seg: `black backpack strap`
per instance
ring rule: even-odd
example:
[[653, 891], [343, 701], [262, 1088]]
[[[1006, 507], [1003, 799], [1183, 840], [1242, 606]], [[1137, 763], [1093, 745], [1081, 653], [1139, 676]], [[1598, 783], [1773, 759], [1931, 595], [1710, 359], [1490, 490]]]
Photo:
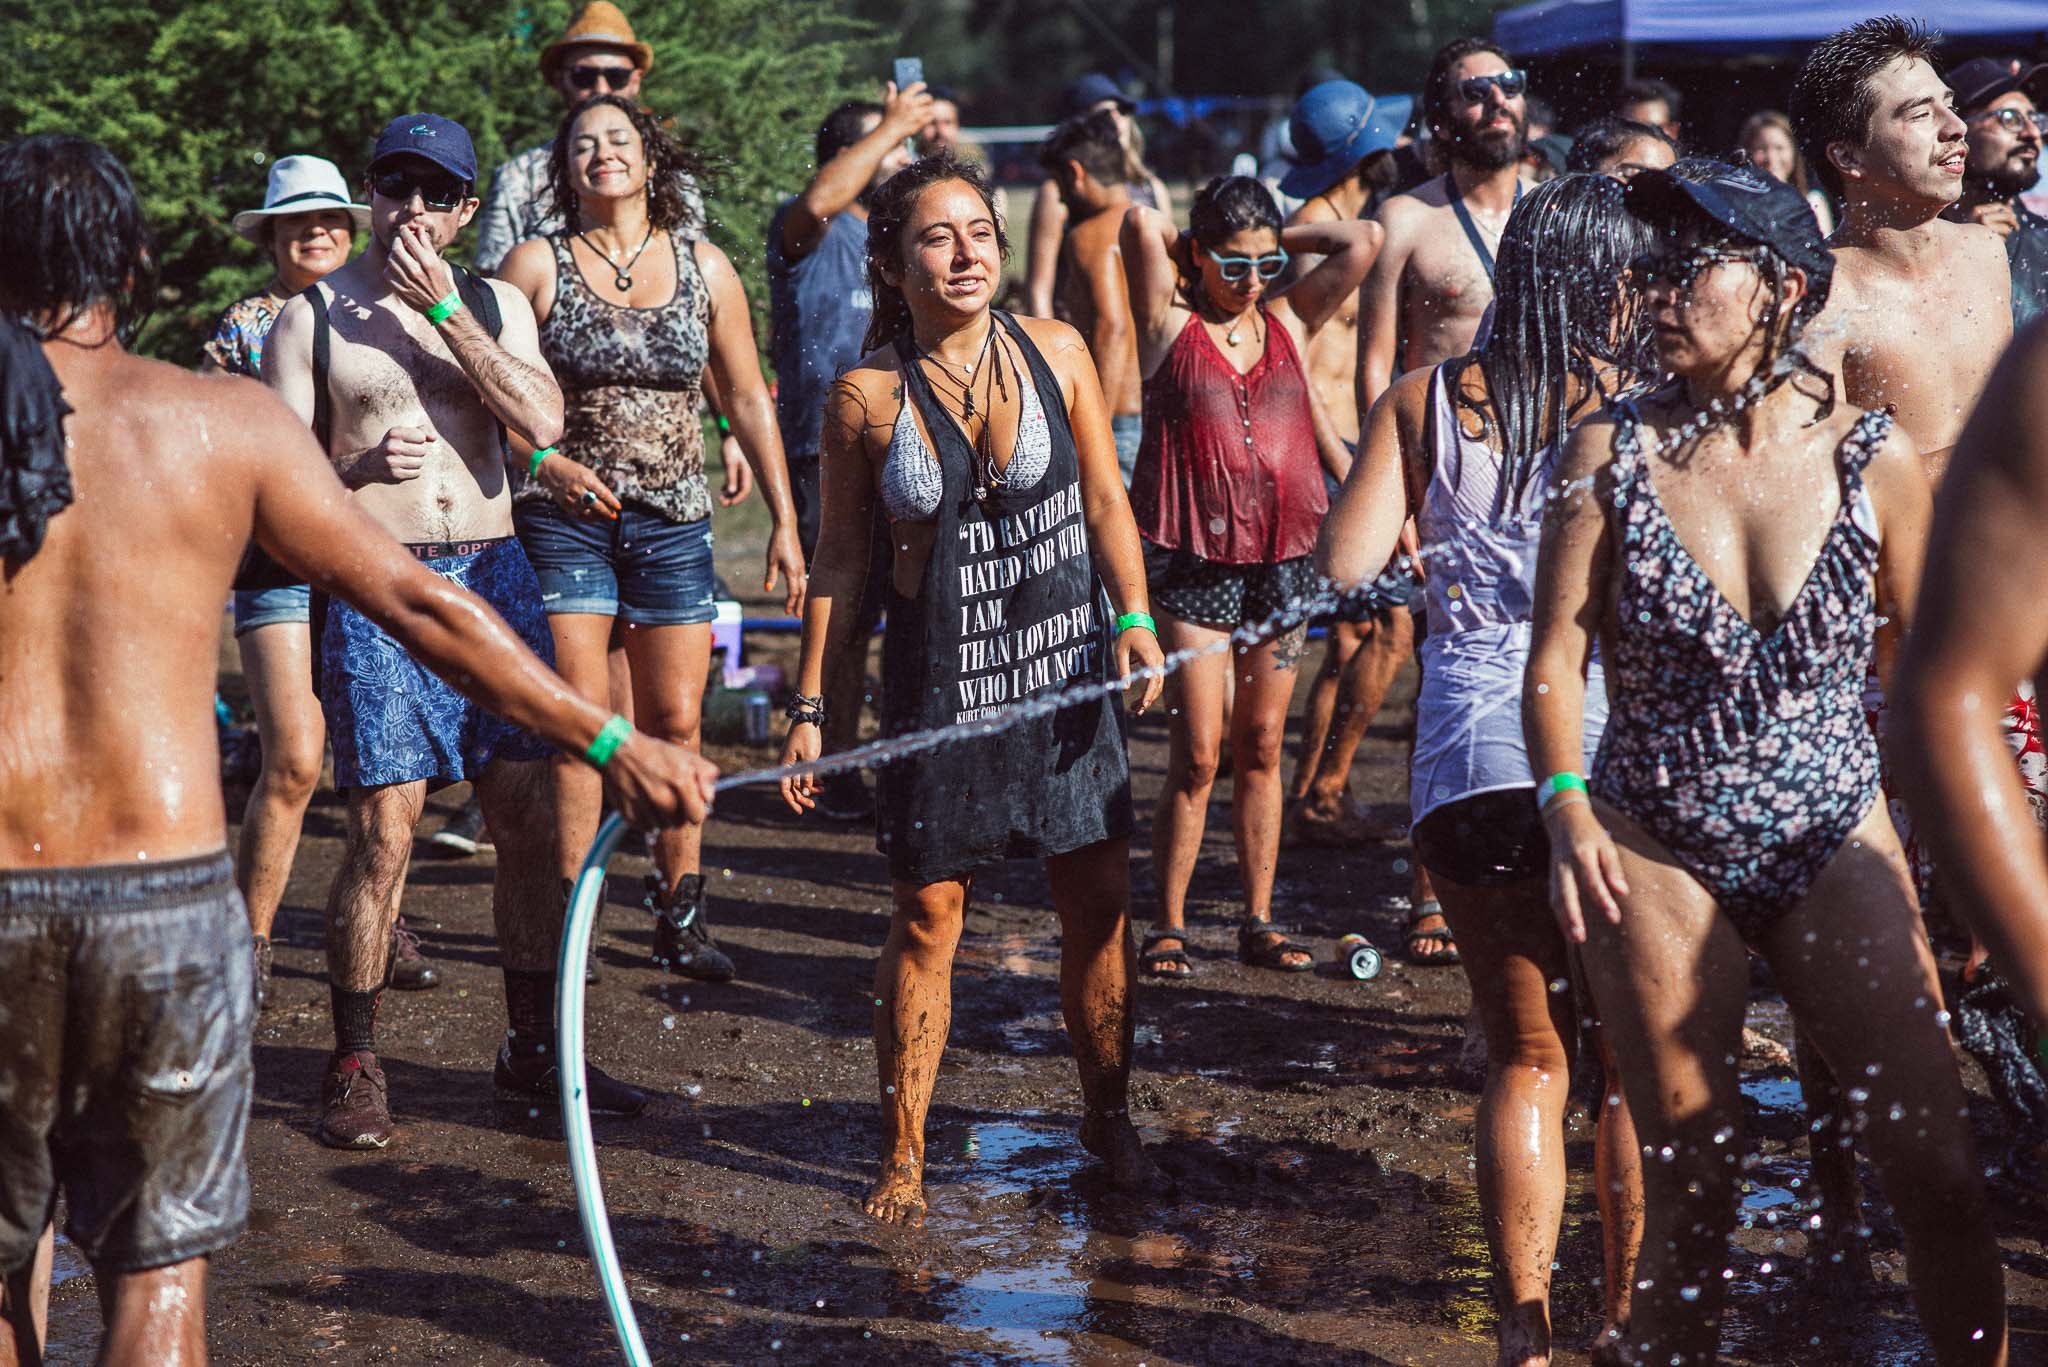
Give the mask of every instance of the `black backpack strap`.
[[311, 310], [314, 327], [312, 358], [314, 389], [314, 410], [311, 427], [321, 444], [323, 453], [331, 457], [332, 409], [328, 383], [331, 359], [331, 326], [325, 299], [316, 284], [307, 287], [301, 295]]
[[503, 324], [502, 312], [495, 292], [487, 279], [451, 263], [460, 297], [465, 305], [494, 339], [501, 335]]

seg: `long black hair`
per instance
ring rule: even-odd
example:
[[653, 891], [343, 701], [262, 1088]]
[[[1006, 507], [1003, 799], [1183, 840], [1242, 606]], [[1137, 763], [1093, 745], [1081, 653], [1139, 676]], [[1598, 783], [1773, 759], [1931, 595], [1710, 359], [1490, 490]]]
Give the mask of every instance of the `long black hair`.
[[[1512, 209], [1496, 257], [1493, 327], [1484, 345], [1445, 371], [1458, 407], [1477, 413], [1504, 463], [1496, 517], [1523, 506], [1545, 449], [1562, 450], [1570, 417], [1566, 398], [1568, 379], [1576, 376], [1588, 393], [1609, 397], [1598, 370], [1613, 366], [1621, 389], [1654, 372], [1647, 329], [1636, 292], [1623, 288], [1627, 267], [1655, 241], [1649, 228], [1625, 209], [1622, 183], [1605, 175], [1569, 173], [1535, 187]], [[1484, 404], [1465, 395], [1458, 380], [1467, 365], [1477, 365], [1486, 380], [1487, 399]]]
[[1008, 260], [1009, 242], [985, 172], [975, 163], [943, 152], [914, 162], [877, 187], [869, 200], [867, 271], [873, 304], [863, 351], [872, 351], [911, 333], [912, 321], [908, 305], [900, 286], [890, 283], [884, 271], [902, 272], [905, 235], [914, 207], [924, 191], [933, 185], [956, 180], [965, 183], [983, 199], [995, 228], [1001, 259]]
[[622, 111], [642, 139], [647, 168], [646, 189], [650, 226], [661, 230], [695, 232], [703, 228], [698, 211], [684, 186], [692, 184], [701, 195], [709, 189], [706, 166], [689, 148], [668, 133], [659, 117], [622, 96], [601, 93], [584, 99], [571, 108], [559, 126], [548, 156], [548, 196], [555, 213], [572, 233], [580, 228], [580, 205], [570, 177], [570, 135], [579, 118], [597, 107], [608, 106]]
[[102, 301], [113, 306], [118, 337], [131, 341], [155, 296], [157, 256], [134, 186], [124, 165], [104, 146], [70, 134], [41, 134], [16, 140], [0, 148], [0, 261], [0, 307], [42, 337], [54, 336]]

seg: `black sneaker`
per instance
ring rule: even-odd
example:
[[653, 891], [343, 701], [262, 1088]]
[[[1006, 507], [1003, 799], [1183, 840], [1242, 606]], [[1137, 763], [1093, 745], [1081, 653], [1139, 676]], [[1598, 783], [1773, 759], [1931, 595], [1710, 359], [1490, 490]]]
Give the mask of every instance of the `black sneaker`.
[[420, 952], [418, 936], [405, 926], [401, 915], [394, 922], [391, 945], [391, 986], [397, 990], [415, 991], [431, 989], [440, 983], [438, 971]]
[[[558, 1106], [561, 1099], [560, 1076], [553, 1051], [515, 1054], [508, 1039], [499, 1051], [494, 1070], [494, 1082], [499, 1099], [510, 1102], [544, 1102]], [[586, 1098], [592, 1115], [636, 1116], [644, 1110], [650, 1098], [647, 1093], [614, 1079], [586, 1061]]]
[[491, 843], [478, 800], [473, 795], [469, 801], [436, 832], [428, 840], [429, 845], [445, 857], [458, 858], [475, 856], [482, 845]]
[[816, 810], [820, 817], [830, 821], [851, 824], [873, 820], [876, 805], [861, 774], [855, 770], [843, 770], [825, 776], [816, 799]]
[[709, 934], [705, 916], [706, 902], [705, 881], [701, 874], [680, 876], [673, 901], [665, 907], [660, 902], [658, 885], [652, 875], [648, 879], [646, 904], [656, 917], [653, 950], [654, 963], [682, 976], [711, 983], [730, 982], [736, 974], [732, 960], [717, 947]]
[[271, 983], [273, 960], [273, 948], [271, 940], [265, 936], [256, 936], [253, 941], [254, 979], [254, 992], [256, 1008], [259, 1014], [268, 1010], [271, 1004]]

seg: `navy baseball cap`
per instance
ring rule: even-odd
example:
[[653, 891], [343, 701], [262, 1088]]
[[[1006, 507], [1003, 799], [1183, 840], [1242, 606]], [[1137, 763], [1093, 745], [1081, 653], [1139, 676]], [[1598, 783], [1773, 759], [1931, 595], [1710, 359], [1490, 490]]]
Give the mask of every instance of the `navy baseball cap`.
[[473, 185], [476, 179], [476, 156], [470, 136], [462, 125], [450, 119], [429, 113], [415, 113], [399, 117], [388, 123], [378, 137], [370, 163], [372, 172], [384, 160], [401, 155], [412, 155], [428, 160]]
[[1069, 116], [1088, 112], [1103, 101], [1113, 101], [1127, 113], [1132, 112], [1136, 106], [1110, 77], [1101, 73], [1089, 73], [1077, 79], [1066, 88], [1062, 98], [1064, 109]]
[[1399, 97], [1380, 101], [1354, 82], [1338, 79], [1314, 86], [1297, 101], [1289, 116], [1288, 134], [1295, 150], [1295, 165], [1280, 182], [1280, 190], [1291, 198], [1308, 199], [1327, 191], [1370, 154], [1394, 147], [1413, 102]]
[[1679, 177], [1664, 170], [1642, 171], [1629, 182], [1625, 202], [1630, 211], [1654, 228], [1667, 232], [1685, 212], [1699, 212], [1739, 238], [1771, 248], [1791, 264], [1807, 271], [1810, 294], [1818, 300], [1826, 300], [1835, 263], [1810, 205], [1796, 189], [1746, 163], [1724, 165], [1696, 179]]
[[1953, 68], [1945, 75], [1945, 81], [1955, 93], [1959, 109], [1965, 112], [1972, 111], [2008, 93], [2019, 91], [2025, 93], [2038, 104], [2048, 92], [2048, 84], [2041, 79], [2048, 70], [2048, 65], [2031, 65], [2015, 71], [2010, 63], [1993, 58], [1979, 56]]

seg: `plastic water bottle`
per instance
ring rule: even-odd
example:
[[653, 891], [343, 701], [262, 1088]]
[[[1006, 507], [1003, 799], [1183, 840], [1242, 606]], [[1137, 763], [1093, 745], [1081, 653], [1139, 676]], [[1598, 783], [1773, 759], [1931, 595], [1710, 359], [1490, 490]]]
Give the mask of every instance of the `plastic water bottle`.
[[756, 745], [768, 743], [771, 738], [772, 710], [770, 695], [765, 690], [755, 689], [746, 693], [743, 698], [744, 716], [744, 735], [747, 743]]

